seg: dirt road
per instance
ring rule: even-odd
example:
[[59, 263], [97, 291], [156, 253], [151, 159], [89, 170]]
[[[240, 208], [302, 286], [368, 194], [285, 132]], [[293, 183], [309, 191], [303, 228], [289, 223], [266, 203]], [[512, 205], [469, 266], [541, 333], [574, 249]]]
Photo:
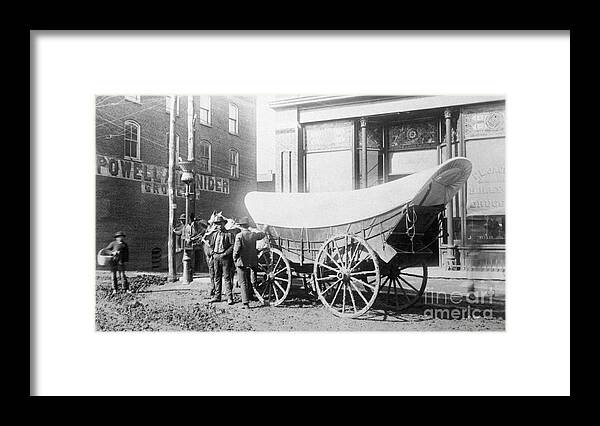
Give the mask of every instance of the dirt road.
[[100, 331], [171, 331], [175, 330], [214, 331], [420, 331], [437, 331], [454, 330], [458, 331], [505, 330], [504, 304], [501, 300], [491, 304], [476, 303], [465, 300], [444, 304], [424, 304], [400, 313], [388, 312], [377, 304], [366, 314], [356, 319], [342, 319], [334, 316], [318, 302], [308, 298], [299, 286], [294, 285], [285, 303], [277, 307], [263, 306], [256, 302], [251, 305], [252, 309], [247, 310], [241, 309], [238, 287], [234, 292], [237, 303], [231, 306], [224, 302], [213, 304], [208, 304], [208, 278], [195, 279], [193, 284], [165, 283], [165, 274], [130, 273], [135, 293], [111, 295], [111, 282], [108, 272], [98, 270], [96, 284], [96, 328]]

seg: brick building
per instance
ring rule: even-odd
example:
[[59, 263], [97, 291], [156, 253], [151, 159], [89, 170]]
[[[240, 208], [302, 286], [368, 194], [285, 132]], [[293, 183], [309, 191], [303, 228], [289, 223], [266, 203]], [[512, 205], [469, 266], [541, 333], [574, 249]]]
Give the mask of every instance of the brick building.
[[[451, 224], [446, 217], [446, 226], [453, 238], [440, 240], [435, 246], [431, 264], [446, 267], [465, 276], [504, 278], [505, 268], [505, 199], [504, 195], [505, 151], [505, 100], [503, 96], [296, 96], [273, 101], [269, 104], [276, 112], [276, 169], [275, 190], [279, 192], [321, 192], [357, 189], [385, 183], [437, 165], [449, 157], [466, 156], [473, 163], [473, 171], [466, 185], [459, 192], [448, 211], [452, 216]], [[448, 139], [452, 148], [448, 153]]]
[[[169, 97], [163, 96], [97, 96], [96, 101], [96, 251], [107, 245], [116, 229], [125, 231], [130, 248], [130, 268], [140, 270], [166, 270], [169, 210], [167, 185], [168, 173]], [[178, 96], [176, 103], [176, 157], [184, 160], [188, 159], [188, 119], [193, 123], [193, 141], [196, 178], [194, 185], [196, 196], [192, 207], [198, 217], [208, 218], [215, 209], [227, 216], [236, 218], [247, 214], [243, 201], [245, 194], [256, 189], [256, 127], [255, 98], [248, 96], [192, 96], [193, 113], [188, 114], [188, 96]], [[184, 187], [177, 172], [176, 217], [185, 211]]]

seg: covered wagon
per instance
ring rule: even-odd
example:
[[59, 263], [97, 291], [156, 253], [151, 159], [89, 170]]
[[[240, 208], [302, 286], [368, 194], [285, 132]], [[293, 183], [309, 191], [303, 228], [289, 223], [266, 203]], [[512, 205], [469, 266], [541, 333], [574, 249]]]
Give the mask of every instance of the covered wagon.
[[433, 229], [437, 230], [447, 204], [467, 180], [471, 172], [471, 161], [462, 157], [455, 157], [436, 167], [419, 172], [397, 180], [369, 188], [348, 191], [315, 193], [283, 193], [251, 192], [246, 195], [245, 202], [248, 211], [259, 229], [267, 229], [269, 233], [267, 247], [260, 252], [256, 291], [258, 297], [275, 305], [281, 304], [289, 294], [293, 276], [302, 278], [326, 307], [335, 315], [343, 317], [358, 317], [369, 310], [381, 292], [385, 291], [387, 303], [401, 309], [411, 306], [423, 295], [427, 282], [427, 266], [424, 259], [439, 236]]

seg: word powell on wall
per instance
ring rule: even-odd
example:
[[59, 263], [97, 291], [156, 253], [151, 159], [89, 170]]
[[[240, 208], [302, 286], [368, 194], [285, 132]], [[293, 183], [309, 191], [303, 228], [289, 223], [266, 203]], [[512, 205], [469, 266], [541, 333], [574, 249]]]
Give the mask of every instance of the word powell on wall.
[[[142, 163], [143, 162], [119, 159], [102, 155], [97, 155], [96, 167], [97, 175], [128, 180], [141, 181], [141, 192], [146, 193], [168, 196], [168, 191], [167, 181], [168, 179], [168, 168], [160, 166]], [[229, 179], [201, 174], [196, 174], [195, 178], [196, 190], [229, 194]], [[183, 196], [184, 192], [184, 185], [181, 181], [181, 172], [177, 171], [177, 180], [176, 196]]]

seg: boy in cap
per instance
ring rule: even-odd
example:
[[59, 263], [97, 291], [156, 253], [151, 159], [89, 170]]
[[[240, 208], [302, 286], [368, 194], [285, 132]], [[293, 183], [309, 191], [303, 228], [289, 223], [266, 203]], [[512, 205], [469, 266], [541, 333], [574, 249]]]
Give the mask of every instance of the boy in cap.
[[233, 252], [233, 259], [237, 269], [238, 280], [240, 284], [243, 308], [249, 308], [249, 302], [253, 295], [252, 284], [252, 270], [258, 267], [258, 258], [256, 246], [256, 242], [267, 235], [263, 232], [249, 230], [249, 221], [247, 217], [243, 217], [236, 223], [242, 230], [236, 235]]
[[185, 225], [186, 217], [185, 213], [182, 213], [179, 217], [179, 224], [175, 227], [173, 231], [176, 235], [177, 237], [176, 248], [176, 252], [180, 253], [183, 249], [185, 236]]
[[124, 240], [125, 234], [121, 231], [119, 231], [114, 234], [114, 240], [104, 249], [111, 252], [113, 259], [111, 266], [111, 269], [113, 277], [113, 289], [112, 294], [116, 294], [118, 290], [118, 279], [117, 272], [123, 281], [123, 289], [128, 293], [132, 293], [129, 289], [129, 284], [125, 274], [126, 268], [126, 263], [129, 259], [129, 251], [127, 243]]

